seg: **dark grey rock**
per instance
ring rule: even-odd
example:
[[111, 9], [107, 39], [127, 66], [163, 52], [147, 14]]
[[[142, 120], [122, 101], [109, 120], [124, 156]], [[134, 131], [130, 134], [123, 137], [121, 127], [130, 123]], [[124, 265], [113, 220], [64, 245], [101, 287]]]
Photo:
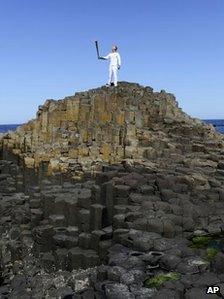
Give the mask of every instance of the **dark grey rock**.
[[174, 270], [181, 261], [181, 258], [175, 255], [165, 254], [166, 255], [162, 256], [159, 263], [161, 268], [165, 269], [169, 271], [170, 270]]
[[135, 269], [133, 269], [121, 275], [120, 282], [129, 286], [133, 286], [134, 285], [140, 287], [144, 286], [143, 285], [143, 283], [145, 276], [145, 275], [144, 271]]
[[109, 280], [117, 282], [121, 282], [121, 276], [126, 273], [127, 269], [126, 271], [123, 267], [117, 266], [112, 266], [114, 267], [109, 267], [107, 272], [108, 278]]
[[119, 283], [114, 283], [116, 284], [109, 284], [105, 286], [105, 290], [106, 298], [111, 299], [124, 299], [122, 298], [131, 299], [135, 299], [135, 298], [134, 294], [130, 293], [130, 292], [127, 286], [123, 284]]
[[[150, 298], [155, 299], [181, 299], [181, 297], [178, 291], [176, 291], [168, 289], [165, 289], [161, 290], [156, 293]], [[197, 298], [196, 296], [195, 298]]]
[[48, 271], [53, 271], [55, 267], [55, 258], [52, 253], [48, 252], [45, 252], [43, 255], [41, 260], [43, 265], [44, 269]]
[[86, 209], [89, 209], [92, 202], [91, 197], [91, 190], [89, 189], [81, 189], [78, 195], [78, 203], [79, 207]]
[[[91, 244], [91, 234], [89, 233], [81, 233], [79, 236], [79, 247], [83, 248], [84, 249], [89, 249]], [[74, 245], [73, 247], [75, 247]]]
[[209, 266], [207, 262], [206, 262], [202, 259], [198, 257], [189, 257], [191, 258], [186, 258], [181, 261], [177, 266], [177, 271], [183, 274], [192, 274], [204, 272], [208, 267]]
[[60, 249], [57, 249], [55, 253], [56, 267], [58, 269], [64, 270], [68, 268], [68, 250], [64, 248]]
[[217, 273], [224, 273], [224, 253], [220, 252], [215, 256], [215, 257], [213, 261], [212, 262], [212, 266], [213, 270]]
[[115, 196], [117, 197], [121, 197], [125, 198], [129, 196], [130, 190], [131, 189], [130, 186], [124, 185], [116, 185], [115, 188]]
[[98, 230], [102, 228], [103, 226], [103, 222], [105, 207], [102, 205], [98, 204], [94, 204], [90, 206], [90, 224], [91, 230]]
[[206, 297], [209, 298], [216, 299], [220, 298], [220, 297], [214, 294], [212, 294], [206, 295], [206, 288], [193, 288], [191, 289], [186, 291], [185, 296], [186, 299], [196, 299], [194, 298], [201, 299], [206, 299]]
[[68, 261], [69, 259], [68, 268], [69, 270], [78, 269], [80, 269], [82, 266], [82, 250], [78, 247], [74, 248], [73, 248], [69, 250], [68, 255]]
[[155, 288], [147, 288], [143, 287], [133, 288], [132, 286], [131, 290], [133, 294], [134, 294], [136, 299], [151, 299], [152, 297], [157, 291]]
[[[98, 281], [104, 281], [108, 279], [108, 272], [109, 272], [111, 268], [115, 268], [114, 267], [110, 267], [105, 265], [100, 265], [97, 269], [97, 277]], [[113, 280], [112, 278], [111, 280]]]
[[149, 219], [147, 225], [147, 231], [150, 232], [154, 232], [160, 234], [164, 233], [163, 232], [163, 224], [162, 220], [158, 219]]
[[80, 211], [79, 209], [78, 216], [78, 227], [80, 232], [89, 232], [90, 226], [90, 211], [86, 209], [81, 209]]
[[201, 274], [199, 278], [194, 280], [193, 282], [193, 286], [196, 287], [200, 288], [201, 287], [205, 287], [211, 285], [219, 285], [220, 283], [220, 279], [218, 277], [215, 273], [205, 273]]

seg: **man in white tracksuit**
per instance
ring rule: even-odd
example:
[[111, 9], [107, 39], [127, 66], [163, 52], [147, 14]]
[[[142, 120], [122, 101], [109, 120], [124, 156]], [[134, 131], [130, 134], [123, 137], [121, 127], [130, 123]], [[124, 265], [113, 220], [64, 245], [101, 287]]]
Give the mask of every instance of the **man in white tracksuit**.
[[106, 56], [101, 58], [108, 60], [107, 59], [111, 60], [110, 61], [109, 68], [109, 77], [107, 86], [113, 86], [111, 85], [117, 86], [117, 73], [120, 68], [121, 64], [121, 58], [118, 52], [117, 51], [117, 46], [113, 46], [112, 48], [112, 52]]

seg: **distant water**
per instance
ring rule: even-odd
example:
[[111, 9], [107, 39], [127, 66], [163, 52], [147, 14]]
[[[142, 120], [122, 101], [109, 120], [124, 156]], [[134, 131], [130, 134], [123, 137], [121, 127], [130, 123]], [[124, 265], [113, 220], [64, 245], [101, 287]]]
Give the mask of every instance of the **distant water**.
[[212, 124], [218, 132], [219, 132], [223, 134], [224, 134], [224, 119], [215, 119], [213, 120], [203, 120], [205, 123]]
[[[218, 132], [222, 133], [223, 135], [224, 133], [224, 119], [214, 119], [212, 120], [203, 120], [205, 123], [212, 124]], [[18, 124], [12, 124], [8, 125], [0, 125], [0, 133], [4, 133], [11, 130], [13, 131], [20, 125]]]
[[0, 125], [0, 133], [4, 133], [9, 131], [13, 131], [20, 125], [18, 124], [9, 124], [5, 125]]

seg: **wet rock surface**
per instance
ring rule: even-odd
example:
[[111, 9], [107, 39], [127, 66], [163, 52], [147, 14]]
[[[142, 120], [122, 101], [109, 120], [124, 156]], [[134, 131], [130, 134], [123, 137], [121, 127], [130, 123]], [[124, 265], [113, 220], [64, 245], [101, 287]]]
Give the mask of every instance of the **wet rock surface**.
[[[76, 96], [84, 100], [78, 110], [82, 115], [79, 119], [84, 127], [83, 117], [86, 104], [91, 106], [84, 96], [96, 97], [95, 108], [101, 95], [107, 95], [111, 99], [115, 97], [117, 108], [121, 97], [134, 104], [125, 108], [133, 112], [133, 120], [130, 115], [116, 119], [118, 125], [122, 125], [129, 143], [124, 143], [122, 138], [113, 141], [115, 147], [110, 149], [114, 154], [110, 155], [106, 148], [101, 149], [100, 163], [94, 163], [94, 156], [99, 154], [88, 144], [84, 144], [88, 149], [88, 154], [83, 150], [78, 153], [80, 160], [69, 160], [77, 145], [72, 144], [69, 153], [65, 140], [71, 141], [66, 134], [71, 131], [73, 124], [59, 123], [58, 109], [72, 121], [70, 112], [74, 110], [76, 100], [70, 99], [58, 103], [49, 101], [40, 111], [36, 121], [1, 139], [0, 166], [0, 298], [136, 298], [140, 299], [147, 298], [219, 298], [223, 296], [224, 272], [224, 178], [223, 174], [224, 148], [223, 137], [211, 128], [185, 115], [179, 108], [171, 95], [164, 93], [152, 93], [152, 90], [135, 85], [122, 83], [120, 89], [108, 91], [104, 88]], [[207, 285], [220, 285], [221, 290], [219, 295], [206, 295]], [[64, 141], [58, 137], [58, 131], [52, 130], [56, 124], [63, 134]], [[53, 115], [56, 117], [54, 125], [46, 125]], [[142, 124], [140, 120], [150, 114], [147, 123]], [[59, 142], [57, 147], [48, 141], [53, 140]], [[137, 117], [139, 110], [149, 111]], [[83, 158], [88, 156], [88, 163], [84, 163]], [[46, 153], [50, 153], [55, 157], [47, 157]], [[103, 143], [108, 141], [100, 135]], [[96, 137], [99, 147], [103, 146]], [[102, 122], [108, 118], [104, 115]], [[81, 129], [79, 120], [77, 126]], [[104, 127], [110, 126], [109, 122]]]

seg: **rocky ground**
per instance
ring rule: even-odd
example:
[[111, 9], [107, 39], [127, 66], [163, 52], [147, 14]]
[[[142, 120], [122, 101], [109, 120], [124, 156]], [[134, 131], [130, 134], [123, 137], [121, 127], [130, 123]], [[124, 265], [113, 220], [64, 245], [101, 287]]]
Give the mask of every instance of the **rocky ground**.
[[[154, 93], [151, 88], [125, 82], [121, 82], [118, 87], [109, 89], [104, 87], [77, 94], [59, 101], [49, 100], [39, 108], [36, 119], [20, 127], [14, 132], [0, 137], [0, 298], [33, 298], [134, 299], [200, 299], [224, 297], [224, 137], [209, 126], [188, 116], [179, 108], [174, 96], [163, 91]], [[220, 287], [220, 293], [206, 295], [206, 288], [211, 285]]]
[[[0, 181], [1, 263], [0, 298], [107, 298], [111, 299], [128, 298], [181, 298], [192, 299], [224, 297], [224, 220], [223, 163], [219, 162], [215, 168], [208, 167], [209, 179], [198, 170], [197, 176], [186, 166], [176, 166], [176, 170], [151, 169], [140, 165], [121, 165], [107, 166], [93, 178], [87, 178], [81, 183], [62, 182], [58, 185], [46, 179], [42, 181], [41, 186], [27, 186], [26, 194], [22, 192], [23, 178], [17, 165], [12, 162], [0, 160]], [[222, 293], [218, 295], [206, 295], [206, 288], [210, 285], [219, 285]]]

